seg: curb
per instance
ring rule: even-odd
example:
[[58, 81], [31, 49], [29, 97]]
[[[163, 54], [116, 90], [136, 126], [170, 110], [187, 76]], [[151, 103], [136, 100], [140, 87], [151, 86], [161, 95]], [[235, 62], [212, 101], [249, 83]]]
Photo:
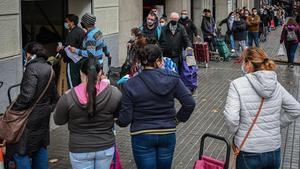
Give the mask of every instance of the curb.
[[[273, 59], [274, 62], [280, 64], [288, 64], [288, 62], [283, 60], [279, 60]], [[300, 66], [300, 62], [294, 62], [295, 65]]]

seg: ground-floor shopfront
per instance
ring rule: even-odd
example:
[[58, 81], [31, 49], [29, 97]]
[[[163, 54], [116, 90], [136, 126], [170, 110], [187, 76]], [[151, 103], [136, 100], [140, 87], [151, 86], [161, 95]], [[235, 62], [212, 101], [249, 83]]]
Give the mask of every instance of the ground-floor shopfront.
[[67, 33], [63, 26], [64, 18], [69, 13], [77, 14], [80, 18], [86, 12], [92, 12], [97, 18], [96, 24], [102, 31], [110, 49], [113, 57], [112, 66], [118, 67], [124, 62], [126, 55], [126, 44], [130, 35], [130, 29], [133, 27], [139, 27], [142, 23], [145, 17], [151, 8], [155, 7], [159, 9], [160, 15], [164, 14], [168, 16], [171, 12], [179, 12], [185, 8], [199, 29], [202, 21], [202, 11], [206, 8], [211, 9], [215, 15], [215, 18], [217, 22], [224, 18], [233, 10], [244, 6], [251, 8], [255, 5], [253, 0], [160, 0], [67, 0], [2, 0], [0, 4], [0, 25], [1, 29], [0, 34], [1, 41], [0, 42], [0, 81], [4, 82], [3, 86], [0, 90], [0, 111], [4, 110], [8, 103], [6, 92], [9, 86], [21, 82], [23, 68], [22, 61], [22, 49], [27, 42], [34, 41], [39, 41], [48, 49], [51, 55], [56, 55], [55, 49], [57, 44], [65, 39]]

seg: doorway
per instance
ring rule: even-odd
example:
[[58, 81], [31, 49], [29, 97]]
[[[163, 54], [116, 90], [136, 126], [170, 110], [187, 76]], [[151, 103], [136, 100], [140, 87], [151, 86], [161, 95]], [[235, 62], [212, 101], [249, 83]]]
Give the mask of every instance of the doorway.
[[68, 31], [64, 27], [64, 20], [68, 13], [72, 13], [78, 15], [80, 19], [82, 15], [86, 12], [92, 12], [92, 0], [88, 1], [84, 0], [21, 0], [22, 30], [22, 49], [24, 49], [25, 45], [29, 42], [35, 41], [41, 43], [48, 51], [50, 56], [56, 56], [56, 47], [58, 42], [64, 42]]
[[156, 8], [158, 11], [158, 18], [163, 17], [161, 16], [166, 16], [165, 11], [165, 4], [166, 4], [165, 0], [143, 0], [143, 18], [146, 18], [152, 8]]

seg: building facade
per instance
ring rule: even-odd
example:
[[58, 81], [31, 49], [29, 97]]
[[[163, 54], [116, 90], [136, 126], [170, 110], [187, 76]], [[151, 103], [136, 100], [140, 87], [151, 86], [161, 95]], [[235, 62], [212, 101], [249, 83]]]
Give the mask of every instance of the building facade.
[[[0, 52], [0, 81], [4, 82], [3, 86], [0, 90], [0, 112], [3, 111], [8, 104], [8, 101], [6, 92], [8, 87], [14, 84], [20, 83], [22, 76], [23, 69], [22, 64], [22, 49], [27, 41], [40, 40], [44, 41], [44, 45], [51, 51], [56, 47], [57, 42], [62, 40], [65, 36], [66, 32], [63, 27], [64, 17], [69, 13], [74, 13], [81, 17], [86, 12], [92, 12], [97, 18], [96, 24], [102, 31], [110, 49], [113, 57], [112, 66], [118, 67], [124, 62], [126, 55], [126, 44], [129, 38], [131, 28], [140, 26], [142, 24], [144, 15], [151, 6], [160, 5], [158, 6], [167, 16], [171, 12], [175, 11], [179, 12], [183, 9], [187, 9], [199, 29], [201, 24], [202, 14], [203, 9], [207, 8], [212, 10], [215, 16], [217, 22], [226, 17], [233, 9], [244, 7], [252, 8], [255, 4], [253, 0], [150, 0], [60, 0], [0, 0]], [[54, 34], [58, 37], [54, 38]], [[56, 54], [52, 52], [52, 55]]]

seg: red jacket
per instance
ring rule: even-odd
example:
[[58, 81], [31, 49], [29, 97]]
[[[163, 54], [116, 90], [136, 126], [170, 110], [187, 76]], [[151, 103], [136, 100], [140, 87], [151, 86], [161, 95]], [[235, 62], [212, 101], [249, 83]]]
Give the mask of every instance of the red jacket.
[[[281, 36], [280, 43], [284, 42], [285, 43], [292, 44], [296, 44], [300, 42], [300, 27], [298, 25], [294, 24], [288, 24], [290, 25], [285, 25], [282, 32]], [[296, 40], [290, 41], [287, 40], [288, 31], [293, 31], [295, 32], [297, 37], [299, 37]]]

